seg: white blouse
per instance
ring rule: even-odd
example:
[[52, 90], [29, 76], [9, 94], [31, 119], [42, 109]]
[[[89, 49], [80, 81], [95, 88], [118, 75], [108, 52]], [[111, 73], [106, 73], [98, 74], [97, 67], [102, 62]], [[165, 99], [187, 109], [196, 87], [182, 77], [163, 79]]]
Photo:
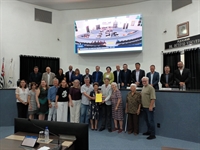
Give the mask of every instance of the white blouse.
[[106, 74], [106, 78], [109, 78], [110, 76], [110, 74]]
[[[25, 102], [27, 102], [29, 90], [27, 87], [23, 92], [22, 88], [18, 87], [17, 86], [15, 93], [16, 94], [18, 94], [20, 99], [24, 101]], [[20, 102], [18, 99], [15, 101]]]

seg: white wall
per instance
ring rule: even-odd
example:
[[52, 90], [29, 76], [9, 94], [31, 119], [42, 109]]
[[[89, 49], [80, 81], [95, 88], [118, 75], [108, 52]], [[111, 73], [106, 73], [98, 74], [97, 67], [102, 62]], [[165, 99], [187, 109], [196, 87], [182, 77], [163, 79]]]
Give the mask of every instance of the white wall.
[[[19, 79], [19, 55], [23, 54], [24, 55], [50, 56], [55, 57], [59, 57], [58, 50], [61, 50], [61, 43], [57, 41], [60, 33], [60, 17], [61, 12], [25, 3], [17, 1], [1, 1], [1, 33], [2, 37], [1, 48], [1, 59], [5, 56], [5, 65], [8, 66], [12, 57], [15, 63], [15, 80]], [[53, 17], [52, 24], [45, 23], [34, 21], [34, 8], [40, 8], [46, 10], [52, 11]]]
[[[105, 71], [105, 67], [109, 65], [114, 69], [116, 64], [128, 63], [130, 70], [134, 69], [135, 62], [140, 62], [142, 66], [140, 67], [147, 72], [151, 64], [156, 64], [156, 70], [160, 72], [162, 71], [162, 51], [164, 51], [164, 43], [172, 40], [176, 40], [176, 25], [188, 21], [190, 22], [190, 36], [199, 34], [200, 26], [200, 0], [193, 0], [193, 3], [185, 7], [173, 12], [171, 10], [171, 0], [152, 0], [147, 2], [115, 7], [94, 9], [82, 10], [77, 10], [57, 11], [17, 1], [5, 1], [1, 1], [1, 27], [0, 32], [2, 36], [0, 58], [5, 57], [7, 64], [13, 57], [16, 63], [15, 71], [16, 73], [14, 78], [19, 79], [19, 54], [28, 55], [61, 57], [61, 67], [66, 71], [69, 65], [72, 64], [76, 68], [80, 68], [82, 73], [86, 67], [90, 68], [92, 72], [95, 65], [100, 65], [103, 72]], [[143, 16], [143, 52], [116, 53], [82, 55], [74, 54], [74, 21], [78, 20], [107, 17], [130, 14], [136, 14], [140, 12]], [[52, 11], [53, 13], [53, 24], [48, 24], [34, 21], [34, 7]], [[168, 30], [166, 34], [163, 33], [164, 30]], [[177, 50], [182, 50], [185, 48], [174, 49]], [[61, 38], [58, 43], [57, 38]]]

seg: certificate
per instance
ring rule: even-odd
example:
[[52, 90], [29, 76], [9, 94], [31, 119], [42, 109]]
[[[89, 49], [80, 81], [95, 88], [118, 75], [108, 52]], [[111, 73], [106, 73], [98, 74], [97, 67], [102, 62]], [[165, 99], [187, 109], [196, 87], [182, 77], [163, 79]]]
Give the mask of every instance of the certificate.
[[95, 102], [102, 102], [102, 93], [98, 93], [100, 94], [96, 94], [96, 97]]

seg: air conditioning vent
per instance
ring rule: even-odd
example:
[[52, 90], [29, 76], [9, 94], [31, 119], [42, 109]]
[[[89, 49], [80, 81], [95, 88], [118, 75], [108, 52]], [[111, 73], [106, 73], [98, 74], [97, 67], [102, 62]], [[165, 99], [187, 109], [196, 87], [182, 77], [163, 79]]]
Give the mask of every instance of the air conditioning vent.
[[183, 7], [192, 3], [192, 0], [172, 0], [172, 11], [174, 11], [178, 9]]
[[38, 9], [35, 8], [35, 21], [43, 22], [52, 24], [52, 12], [44, 10]]

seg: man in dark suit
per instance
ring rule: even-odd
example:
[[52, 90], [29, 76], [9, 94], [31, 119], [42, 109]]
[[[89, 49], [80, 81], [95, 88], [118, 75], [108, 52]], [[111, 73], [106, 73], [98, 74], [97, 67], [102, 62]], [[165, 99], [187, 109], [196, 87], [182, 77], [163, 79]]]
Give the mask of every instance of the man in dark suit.
[[170, 73], [170, 67], [169, 66], [165, 66], [164, 69], [165, 72], [161, 75], [160, 81], [162, 85], [162, 88], [168, 88], [172, 87], [174, 82], [173, 75], [174, 74]]
[[99, 85], [100, 87], [103, 83], [103, 74], [100, 70], [100, 66], [96, 66], [96, 71], [94, 71], [92, 75], [92, 79], [93, 83], [97, 82]]
[[151, 65], [150, 68], [150, 72], [146, 74], [148, 75], [146, 75], [149, 79], [149, 81], [150, 85], [154, 87], [154, 89], [159, 89], [159, 84], [158, 86], [159, 80], [159, 73], [155, 71], [155, 65]]
[[122, 83], [121, 82], [121, 73], [120, 66], [118, 65], [116, 65], [116, 70], [113, 72], [114, 76], [114, 82], [116, 82], [118, 84]]
[[72, 80], [71, 80], [73, 73], [74, 75], [73, 66], [70, 65], [69, 68], [69, 72], [68, 70], [65, 74], [66, 80], [69, 86], [72, 86]]
[[181, 62], [178, 62], [178, 68], [179, 69], [175, 70], [174, 74], [174, 78], [176, 82], [176, 85], [180, 87], [181, 88], [185, 87], [183, 86], [185, 85], [188, 90], [190, 87], [190, 82], [191, 74], [189, 69], [185, 68], [184, 67], [183, 62], [179, 61]]
[[128, 65], [126, 64], [123, 65], [123, 70], [121, 72], [121, 88], [126, 89], [128, 85], [129, 86], [130, 86], [131, 80], [131, 70], [128, 69]]
[[145, 71], [141, 69], [140, 68], [140, 63], [135, 63], [135, 67], [136, 69], [132, 71], [131, 76], [131, 82], [135, 84], [139, 87], [140, 87], [144, 86], [142, 84], [142, 79], [145, 75]]
[[34, 70], [34, 71], [30, 73], [29, 82], [29, 83], [34, 82], [38, 85], [40, 85], [41, 80], [42, 76], [42, 75], [39, 71], [39, 70], [38, 66], [35, 66], [33, 70]]
[[85, 70], [85, 73], [87, 74], [83, 75], [82, 79], [83, 83], [81, 84], [85, 84], [84, 80], [87, 75], [90, 79], [90, 84], [93, 83], [92, 80], [92, 75], [89, 74], [89, 70], [90, 71], [87, 67]]

